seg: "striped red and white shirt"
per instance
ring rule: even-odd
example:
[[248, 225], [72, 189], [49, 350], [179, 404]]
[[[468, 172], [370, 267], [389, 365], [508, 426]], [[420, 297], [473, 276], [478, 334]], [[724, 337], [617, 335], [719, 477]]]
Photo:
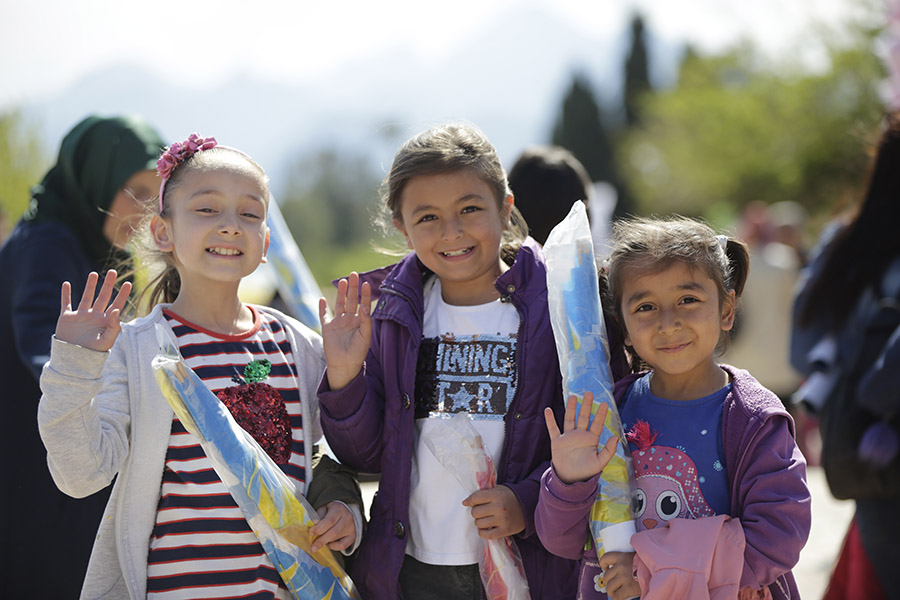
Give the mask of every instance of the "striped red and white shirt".
[[[155, 526], [151, 537], [148, 559], [147, 596], [154, 599], [243, 598], [262, 599], [290, 597], [273, 565], [266, 555], [239, 508], [214, 470], [195, 436], [187, 432], [176, 417], [172, 423]], [[274, 387], [283, 400], [290, 425], [290, 459], [281, 468], [302, 490], [306, 478], [298, 379], [290, 345], [279, 320], [251, 308], [254, 314], [254, 326], [249, 332], [234, 336], [220, 335], [191, 324], [170, 311], [164, 313], [174, 332], [185, 361], [214, 393], [239, 384], [232, 377], [242, 377], [246, 366], [253, 360], [266, 359], [271, 363], [271, 373], [263, 382]], [[253, 435], [252, 424], [240, 424]], [[263, 413], [260, 418], [277, 417]]]

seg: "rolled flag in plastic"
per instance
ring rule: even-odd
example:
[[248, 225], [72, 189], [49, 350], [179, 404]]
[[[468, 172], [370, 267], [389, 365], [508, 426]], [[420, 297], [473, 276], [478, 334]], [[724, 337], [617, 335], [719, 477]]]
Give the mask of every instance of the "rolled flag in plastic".
[[609, 362], [609, 344], [602, 313], [597, 271], [587, 215], [583, 202], [576, 202], [565, 219], [552, 230], [543, 248], [547, 266], [548, 297], [550, 316], [562, 374], [565, 398], [574, 393], [580, 406], [586, 392], [593, 392], [592, 416], [596, 414], [601, 402], [608, 405], [605, 426], [598, 443], [601, 449], [614, 434], [619, 440], [615, 454], [600, 477], [597, 496], [591, 511], [590, 527], [598, 555], [612, 551], [631, 552], [630, 539], [635, 532], [632, 507], [632, 468], [620, 418], [613, 396], [613, 380]]
[[322, 293], [294, 239], [274, 198], [270, 197], [267, 221], [270, 231], [270, 240], [267, 257], [275, 272], [276, 288], [293, 316], [309, 328], [319, 330], [318, 303]]
[[[483, 444], [482, 439], [465, 413], [458, 413], [452, 417], [438, 420], [434, 427], [422, 434], [422, 440], [442, 466], [452, 474], [469, 494], [484, 489], [490, 489], [496, 486], [497, 475], [493, 460]], [[513, 540], [509, 537], [491, 540], [483, 540], [483, 551], [478, 565], [487, 600], [530, 600], [530, 594], [521, 556]]]
[[306, 600], [347, 600], [359, 598], [354, 585], [330, 549], [326, 547], [310, 555], [312, 539], [308, 530], [318, 519], [317, 513], [296, 490], [295, 486], [253, 438], [237, 424], [229, 411], [184, 362], [167, 329], [158, 323], [156, 327], [160, 350], [152, 363], [155, 378], [164, 396], [185, 428], [199, 439], [202, 447], [218, 475], [236, 502], [293, 597]]

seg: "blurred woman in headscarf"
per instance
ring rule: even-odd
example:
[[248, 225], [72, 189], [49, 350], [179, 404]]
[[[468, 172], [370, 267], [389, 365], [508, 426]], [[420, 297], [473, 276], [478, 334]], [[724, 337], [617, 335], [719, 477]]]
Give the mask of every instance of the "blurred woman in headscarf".
[[36, 422], [37, 405], [41, 395], [37, 380], [47, 359], [59, 311], [61, 282], [71, 281], [73, 298], [80, 298], [88, 272], [128, 266], [127, 243], [143, 213], [143, 203], [156, 195], [159, 184], [155, 171], [156, 161], [165, 144], [156, 130], [139, 117], [86, 117], [63, 138], [57, 162], [33, 190], [28, 209], [0, 250], [0, 272], [6, 283], [0, 287], [0, 336], [2, 431], [2, 488], [0, 506], [0, 598], [78, 598], [93, 541], [110, 489], [78, 501], [62, 494], [51, 481]]

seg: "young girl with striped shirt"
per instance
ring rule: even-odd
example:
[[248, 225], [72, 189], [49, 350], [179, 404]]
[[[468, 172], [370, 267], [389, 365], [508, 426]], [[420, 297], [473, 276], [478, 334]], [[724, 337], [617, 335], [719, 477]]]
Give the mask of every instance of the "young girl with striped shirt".
[[88, 495], [116, 481], [96, 538], [81, 598], [289, 598], [288, 592], [242, 513], [194, 437], [178, 421], [155, 383], [150, 364], [158, 349], [155, 328], [160, 323], [170, 328], [187, 363], [321, 513], [322, 520], [312, 528], [314, 552], [324, 545], [341, 552], [356, 546], [361, 532], [360, 497], [353, 476], [324, 459], [313, 480], [312, 450], [321, 433], [315, 389], [324, 367], [321, 338], [295, 320], [270, 308], [242, 303], [237, 294], [240, 281], [264, 262], [268, 244], [268, 179], [262, 168], [246, 154], [194, 135], [183, 143], [170, 146], [157, 163], [162, 180], [158, 203], [146, 227], [147, 248], [141, 264], [163, 259], [165, 267], [147, 290], [154, 307], [149, 315], [122, 325], [119, 319], [132, 286], [127, 282], [115, 294], [116, 271], [108, 271], [95, 298], [99, 275], [90, 273], [81, 302], [73, 310], [69, 281], [62, 285], [62, 306], [50, 359], [41, 377], [42, 396], [38, 418], [52, 476], [62, 491], [76, 497]]

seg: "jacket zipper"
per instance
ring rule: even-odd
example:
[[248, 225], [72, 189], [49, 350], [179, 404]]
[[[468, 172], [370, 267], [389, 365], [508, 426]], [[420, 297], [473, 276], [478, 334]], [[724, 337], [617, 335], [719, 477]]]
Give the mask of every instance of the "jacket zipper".
[[518, 375], [522, 372], [521, 366], [525, 355], [525, 346], [523, 334], [525, 321], [525, 314], [516, 297], [512, 294], [505, 294], [501, 293], [501, 301], [505, 297], [513, 304], [519, 315], [519, 323], [517, 328], [515, 369], [516, 385], [514, 396], [507, 411], [506, 418], [503, 419], [504, 429], [504, 440], [497, 472], [498, 485], [501, 480], [505, 481], [510, 443], [507, 419], [510, 418], [510, 412], [514, 415], [521, 395], [521, 382]]
[[[496, 464], [498, 468], [497, 475], [497, 486], [501, 481], [505, 481], [510, 443], [507, 420], [517, 407], [521, 394], [521, 382], [518, 376], [522, 371], [521, 367], [524, 356], [524, 340], [523, 335], [525, 320], [524, 311], [513, 294], [501, 292], [501, 301], [507, 298], [517, 310], [519, 317], [519, 323], [517, 328], [515, 365], [516, 389], [503, 423], [504, 430], [503, 445], [499, 459]], [[481, 600], [487, 600], [487, 591], [482, 584], [481, 589]]]

